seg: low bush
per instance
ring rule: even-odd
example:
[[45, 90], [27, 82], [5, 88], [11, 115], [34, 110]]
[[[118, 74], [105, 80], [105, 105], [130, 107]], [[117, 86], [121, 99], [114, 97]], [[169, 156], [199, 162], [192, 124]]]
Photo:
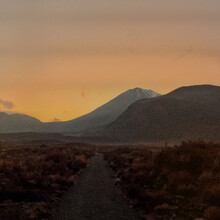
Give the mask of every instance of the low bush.
[[177, 216], [188, 219], [215, 214], [217, 217], [216, 211], [220, 204], [220, 145], [211, 143], [201, 142], [184, 142], [179, 146], [165, 148], [157, 153], [146, 150], [148, 148], [121, 148], [105, 152], [105, 157], [120, 180], [121, 187], [125, 194], [134, 202], [135, 206], [145, 214], [156, 213], [159, 215], [167, 214], [167, 207], [178, 207], [178, 209], [170, 209], [168, 214], [171, 216]]
[[210, 207], [205, 210], [205, 215], [204, 213], [205, 220], [219, 220], [220, 218], [220, 207], [213, 206], [211, 207]]
[[0, 219], [35, 219], [50, 218], [54, 208], [58, 203], [64, 192], [73, 184], [74, 184], [75, 176], [80, 170], [87, 166], [89, 160], [93, 153], [91, 146], [91, 149], [85, 145], [75, 144], [63, 146], [59, 145], [53, 146], [26, 147], [8, 146], [1, 146], [0, 151]]

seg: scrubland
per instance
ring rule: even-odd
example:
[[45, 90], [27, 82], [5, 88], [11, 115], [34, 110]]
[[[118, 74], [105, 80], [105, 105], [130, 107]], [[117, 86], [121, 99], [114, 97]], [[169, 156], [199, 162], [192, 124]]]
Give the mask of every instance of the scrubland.
[[140, 148], [124, 148], [122, 147], [104, 151], [105, 157], [114, 171], [117, 178], [116, 184], [119, 184], [122, 190], [131, 201], [134, 207], [140, 211], [143, 216], [150, 216], [154, 219], [188, 219], [203, 218], [209, 220], [215, 220], [220, 219], [220, 144], [200, 142], [185, 142], [178, 146], [164, 148], [159, 152], [150, 150], [146, 147]]
[[93, 155], [93, 147], [80, 144], [71, 144], [51, 146], [41, 145], [43, 146], [13, 146], [6, 144], [1, 144], [0, 149], [0, 218], [5, 220], [10, 219], [48, 219], [52, 218], [54, 211], [63, 195], [75, 181], [76, 174], [88, 165], [90, 157]]
[[178, 146], [172, 147], [162, 147], [132, 146], [121, 147], [109, 146], [97, 148], [89, 145], [81, 144], [64, 144], [33, 146], [17, 146], [5, 143], [0, 145], [0, 218], [5, 220], [10, 219], [51, 219], [65, 192], [74, 184], [77, 174], [88, 165], [90, 159], [97, 149], [104, 154], [105, 158], [109, 163], [115, 174], [116, 180], [115, 184], [120, 186], [123, 192], [131, 202], [135, 209], [139, 210], [142, 216], [155, 219], [187, 219], [203, 218], [209, 220], [220, 220], [220, 144], [209, 143], [201, 142], [185, 142]]

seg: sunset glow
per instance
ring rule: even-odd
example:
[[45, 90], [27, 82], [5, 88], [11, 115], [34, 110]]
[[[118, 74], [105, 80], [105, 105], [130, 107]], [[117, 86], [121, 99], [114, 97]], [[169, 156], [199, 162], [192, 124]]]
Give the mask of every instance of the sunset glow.
[[202, 0], [196, 1], [188, 0], [182, 1], [170, 0], [166, 1], [120, 0], [105, 1], [101, 0], [67, 0], [63, 1], [53, 0], [36, 1], [32, 0], [3, 0], [0, 4], [0, 100], [13, 102], [13, 106], [8, 106], [0, 103], [0, 110], [18, 112], [33, 116], [43, 121], [64, 120], [69, 120], [89, 112], [130, 88], [139, 87], [151, 89], [163, 94], [183, 85], [206, 84], [220, 85], [220, 7], [219, 0]]

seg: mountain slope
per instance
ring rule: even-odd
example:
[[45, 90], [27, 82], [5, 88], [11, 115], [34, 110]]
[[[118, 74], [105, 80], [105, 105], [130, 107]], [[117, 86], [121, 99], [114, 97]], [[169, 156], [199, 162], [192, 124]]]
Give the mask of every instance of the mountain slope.
[[138, 101], [132, 105], [115, 121], [102, 129], [98, 134], [106, 137], [110, 137], [114, 140], [126, 142], [166, 141], [171, 141], [193, 139], [220, 140], [220, 87], [208, 85], [198, 86], [182, 87], [166, 95], [150, 99], [145, 99]]
[[80, 132], [89, 129], [97, 128], [97, 127], [106, 125], [112, 122], [132, 104], [138, 100], [145, 98], [150, 98], [159, 96], [159, 94], [151, 90], [147, 90], [136, 88], [137, 89], [132, 89], [125, 92], [120, 95], [109, 102], [88, 114], [73, 120], [64, 122], [43, 123], [36, 119], [32, 117], [26, 115], [20, 114], [9, 114], [4, 112], [0, 112], [0, 133], [33, 132], [41, 132], [54, 133], [52, 132], [61, 133], [67, 133]]
[[146, 90], [139, 88], [134, 88], [136, 89], [131, 89], [123, 93], [102, 106], [98, 108], [92, 112], [88, 114], [73, 120], [65, 122], [57, 122], [49, 123], [45, 124], [45, 131], [56, 132], [69, 132], [67, 133], [75, 132], [79, 132], [84, 131], [88, 129], [91, 129], [106, 125], [114, 121], [120, 115], [132, 104], [138, 100], [146, 98], [150, 98], [160, 96], [159, 94], [151, 90]]
[[9, 114], [2, 112], [0, 112], [0, 133], [6, 133], [25, 132], [37, 132], [42, 129], [43, 124], [38, 120], [37, 119], [26, 115], [20, 114]]

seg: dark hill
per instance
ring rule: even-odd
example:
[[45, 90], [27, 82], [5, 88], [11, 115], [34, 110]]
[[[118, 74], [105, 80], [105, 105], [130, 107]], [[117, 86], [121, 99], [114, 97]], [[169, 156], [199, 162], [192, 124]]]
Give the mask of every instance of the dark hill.
[[0, 112], [0, 133], [6, 133], [25, 132], [38, 132], [41, 128], [42, 130], [42, 124], [38, 119], [31, 117], [27, 115], [19, 114], [7, 114], [3, 112]]
[[133, 104], [115, 121], [101, 130], [100, 132], [102, 136], [111, 137], [114, 141], [128, 142], [141, 142], [170, 141], [177, 141], [189, 139], [193, 140], [197, 139], [214, 140], [212, 141], [220, 140], [220, 86], [202, 85], [200, 86], [182, 87], [166, 95], [150, 99], [145, 99], [138, 101]]

